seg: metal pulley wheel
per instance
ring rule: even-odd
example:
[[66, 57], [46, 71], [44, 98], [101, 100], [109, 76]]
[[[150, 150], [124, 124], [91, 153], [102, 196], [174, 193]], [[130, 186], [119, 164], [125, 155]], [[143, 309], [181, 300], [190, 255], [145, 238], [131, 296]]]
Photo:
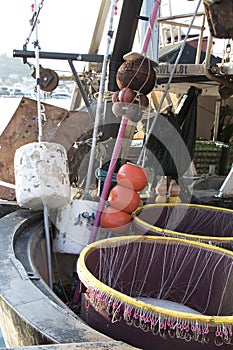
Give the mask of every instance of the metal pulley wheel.
[[204, 3], [208, 5], [211, 5], [217, 3], [219, 3], [223, 0], [204, 0]]
[[[40, 66], [40, 86], [41, 90], [48, 92], [52, 92], [58, 85], [59, 81], [59, 78], [56, 72], [51, 69], [47, 68], [44, 68]], [[32, 77], [35, 78], [36, 78], [36, 71], [34, 70], [33, 74], [32, 72]]]

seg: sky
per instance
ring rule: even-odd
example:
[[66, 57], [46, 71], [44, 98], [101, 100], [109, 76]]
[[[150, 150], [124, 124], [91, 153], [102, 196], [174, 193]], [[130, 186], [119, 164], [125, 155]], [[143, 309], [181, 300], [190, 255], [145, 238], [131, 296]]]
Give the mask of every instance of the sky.
[[[87, 53], [99, 8], [100, 0], [43, 0], [43, 6], [40, 13], [40, 22], [38, 26], [38, 38], [40, 47], [42, 51], [57, 52], [82, 53]], [[35, 2], [39, 5], [41, 0], [8, 0], [6, 1], [0, 0], [0, 28], [1, 32], [0, 39], [0, 54], [6, 53], [8, 56], [13, 57], [13, 49], [21, 50], [31, 30], [30, 21], [33, 13], [31, 7]], [[199, 0], [192, 1], [182, 0], [176, 1], [172, 0], [172, 11], [174, 15], [183, 11], [193, 13]], [[47, 68], [59, 69], [61, 62], [56, 61], [50, 63], [47, 59]], [[26, 49], [33, 50], [34, 48], [35, 33], [34, 32]], [[163, 1], [166, 4], [161, 7], [165, 15], [168, 15], [169, 10], [165, 0]], [[69, 70], [69, 64], [62, 62], [62, 66], [66, 65]], [[120, 5], [123, 0], [118, 0]]]
[[[90, 42], [90, 35], [93, 30], [98, 12], [100, 0], [44, 0], [42, 8], [39, 15], [40, 22], [38, 26], [38, 38], [41, 51], [78, 53], [87, 53]], [[33, 13], [31, 7], [34, 3], [34, 0], [8, 0], [6, 1], [0, 0], [0, 54], [6, 53], [8, 56], [13, 57], [13, 49], [21, 50], [30, 33], [31, 29], [30, 21]], [[34, 43], [36, 37], [34, 31], [27, 47], [28, 50], [34, 50]], [[41, 0], [35, 1], [39, 5]]]

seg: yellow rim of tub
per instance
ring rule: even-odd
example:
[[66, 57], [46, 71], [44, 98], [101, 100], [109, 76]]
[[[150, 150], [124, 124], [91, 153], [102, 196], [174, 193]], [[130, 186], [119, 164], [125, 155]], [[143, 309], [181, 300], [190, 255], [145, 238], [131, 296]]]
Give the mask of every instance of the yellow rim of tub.
[[161, 204], [150, 204], [139, 207], [132, 213], [133, 220], [142, 226], [149, 229], [151, 231], [153, 231], [161, 234], [162, 235], [166, 235], [170, 237], [174, 237], [202, 242], [215, 242], [219, 244], [222, 243], [233, 242], [233, 236], [231, 237], [218, 237], [196, 235], [192, 234], [188, 234], [176, 231], [169, 230], [167, 229], [163, 229], [157, 226], [154, 226], [145, 222], [138, 217], [137, 214], [139, 212], [144, 208], [145, 209], [151, 207], [192, 207], [202, 209], [210, 209], [216, 211], [228, 212], [232, 214], [233, 214], [233, 210], [225, 208], [209, 206], [200, 205], [196, 204], [187, 204], [181, 203], [177, 204], [169, 203], [165, 203]]
[[212, 316], [195, 314], [178, 311], [174, 311], [169, 309], [151, 305], [121, 293], [101, 282], [89, 272], [85, 264], [85, 258], [94, 250], [99, 247], [105, 247], [113, 243], [119, 245], [127, 243], [139, 241], [144, 242], [155, 241], [161, 243], [171, 242], [186, 245], [188, 244], [208, 250], [214, 251], [230, 257], [233, 259], [233, 252], [227, 250], [222, 248], [210, 245], [205, 243], [166, 237], [154, 236], [123, 236], [121, 237], [105, 239], [91, 244], [84, 248], [80, 254], [77, 265], [77, 272], [82, 283], [88, 288], [90, 287], [98, 290], [110, 296], [115, 298], [125, 304], [130, 305], [137, 309], [142, 309], [146, 311], [150, 311], [158, 315], [165, 316], [169, 316], [174, 319], [181, 319], [186, 320], [191, 323], [193, 322], [197, 322], [203, 325], [208, 325], [208, 327], [216, 327], [226, 325], [233, 325], [233, 316]]

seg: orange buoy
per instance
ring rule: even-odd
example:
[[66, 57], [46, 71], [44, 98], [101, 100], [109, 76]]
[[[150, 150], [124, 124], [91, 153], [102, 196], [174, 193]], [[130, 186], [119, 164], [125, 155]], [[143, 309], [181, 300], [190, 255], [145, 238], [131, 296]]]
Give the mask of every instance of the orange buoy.
[[131, 218], [130, 214], [118, 209], [114, 208], [110, 206], [111, 207], [106, 207], [103, 211], [101, 216], [100, 223], [102, 227], [118, 233], [123, 233], [127, 231], [129, 227], [131, 222]]
[[124, 211], [128, 213], [132, 213], [138, 207], [140, 200], [140, 198], [139, 193], [129, 188], [118, 185], [115, 185], [110, 192], [108, 200], [109, 204], [113, 207]]
[[117, 181], [119, 185], [129, 188], [133, 189], [135, 191], [140, 191], [144, 189], [144, 188], [147, 184], [148, 180], [146, 171], [141, 167], [137, 165], [129, 163], [127, 163], [122, 165], [118, 171], [117, 176]]

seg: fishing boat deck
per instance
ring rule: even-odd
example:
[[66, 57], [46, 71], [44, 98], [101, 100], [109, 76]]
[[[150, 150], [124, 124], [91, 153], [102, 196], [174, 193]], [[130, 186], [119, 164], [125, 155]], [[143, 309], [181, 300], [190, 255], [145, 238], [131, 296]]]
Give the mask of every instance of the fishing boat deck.
[[[80, 344], [80, 343], [55, 344], [47, 345], [39, 345], [27, 346], [26, 349], [29, 350], [81, 350], [86, 349], [105, 350], [109, 349], [123, 350], [127, 350], [138, 349], [136, 348], [119, 341], [110, 341], [108, 342], [88, 342]], [[19, 347], [15, 348], [11, 348], [11, 350], [22, 350], [26, 348], [24, 347]], [[5, 348], [0, 348], [0, 350], [5, 350]]]
[[[31, 245], [33, 240], [38, 240], [39, 233], [38, 228], [42, 222], [42, 216], [40, 212], [36, 213], [28, 210], [17, 210], [5, 216], [0, 219], [0, 238], [2, 243], [0, 247], [0, 290], [1, 328], [7, 345], [14, 345], [16, 343], [24, 348], [32, 344], [47, 344], [48, 348], [57, 349], [63, 349], [61, 344], [68, 343], [63, 348], [71, 348], [69, 343], [72, 343], [72, 347], [77, 349], [82, 348], [108, 349], [113, 348], [125, 350], [134, 348], [122, 342], [115, 341], [108, 337], [99, 333], [88, 326], [59, 299], [46, 284], [33, 267], [30, 256]], [[16, 256], [16, 251], [24, 248], [23, 260], [27, 267], [27, 269]], [[44, 315], [44, 310], [47, 310], [47, 317], [45, 322]], [[12, 322], [15, 325], [14, 332], [11, 326]], [[8, 210], [9, 212], [13, 209], [9, 206]], [[19, 241], [19, 246], [17, 249], [17, 241]], [[37, 234], [33, 237], [33, 232]], [[23, 322], [24, 327], [21, 326]]]

